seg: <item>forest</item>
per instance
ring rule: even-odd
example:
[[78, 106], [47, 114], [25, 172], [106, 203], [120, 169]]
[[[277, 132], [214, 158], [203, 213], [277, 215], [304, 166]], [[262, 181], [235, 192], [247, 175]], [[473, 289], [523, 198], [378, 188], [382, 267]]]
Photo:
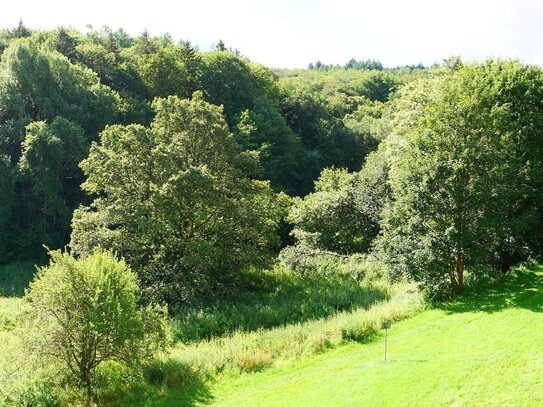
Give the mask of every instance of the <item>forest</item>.
[[[155, 398], [159, 388], [172, 388], [184, 397], [211, 377], [263, 370], [282, 359], [294, 359], [371, 336], [383, 320], [401, 320], [421, 310], [425, 303], [449, 300], [543, 254], [543, 69], [514, 60], [489, 59], [475, 64], [453, 56], [431, 67], [417, 65], [388, 68], [376, 59], [352, 59], [343, 66], [314, 62], [305, 69], [278, 69], [257, 64], [220, 41], [208, 52], [167, 35], [152, 38], [146, 31], [137, 37], [105, 27], [83, 33], [71, 28], [35, 31], [22, 24], [0, 31], [0, 296], [0, 334], [13, 348], [36, 356], [36, 368], [12, 368], [17, 363], [5, 357], [4, 385], [0, 385], [0, 401], [22, 405], [71, 405], [82, 399], [101, 405], [118, 402], [133, 406], [133, 393]], [[15, 340], [21, 327], [32, 340]], [[73, 390], [60, 391], [68, 382]]]

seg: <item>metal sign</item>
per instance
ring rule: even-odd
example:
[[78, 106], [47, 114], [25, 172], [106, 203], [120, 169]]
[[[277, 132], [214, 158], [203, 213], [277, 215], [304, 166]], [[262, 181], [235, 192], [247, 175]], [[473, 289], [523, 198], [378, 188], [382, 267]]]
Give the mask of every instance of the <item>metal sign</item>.
[[391, 321], [384, 321], [382, 324], [382, 329], [385, 329], [385, 338], [384, 361], [387, 361], [387, 347], [388, 333], [388, 329], [390, 329], [392, 325]]

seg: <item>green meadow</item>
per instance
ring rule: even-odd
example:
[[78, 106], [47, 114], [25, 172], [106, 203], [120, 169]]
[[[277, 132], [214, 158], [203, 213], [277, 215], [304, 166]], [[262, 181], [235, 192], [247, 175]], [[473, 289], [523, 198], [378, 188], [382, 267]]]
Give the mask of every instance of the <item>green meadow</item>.
[[351, 343], [326, 353], [280, 368], [217, 383], [210, 391], [210, 404], [220, 406], [298, 406], [302, 405], [325, 406], [381, 405], [394, 406], [537, 406], [543, 405], [543, 350], [541, 346], [543, 339], [543, 265], [527, 270], [518, 271], [481, 291], [470, 293], [451, 303], [427, 310], [409, 319], [396, 323], [389, 332], [388, 362], [383, 361], [383, 336], [381, 335], [371, 343]]

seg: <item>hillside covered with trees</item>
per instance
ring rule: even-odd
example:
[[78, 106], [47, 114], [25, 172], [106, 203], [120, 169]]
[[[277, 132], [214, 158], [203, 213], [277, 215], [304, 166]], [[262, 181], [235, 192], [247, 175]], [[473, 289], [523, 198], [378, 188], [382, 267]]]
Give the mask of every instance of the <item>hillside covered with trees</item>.
[[[170, 36], [152, 37], [146, 32], [136, 37], [106, 28], [82, 33], [68, 27], [36, 32], [22, 25], [0, 31], [0, 270], [0, 295], [20, 295], [28, 285], [26, 265], [42, 264], [25, 297], [0, 318], [0, 334], [10, 346], [34, 355], [41, 370], [5, 375], [5, 390], [0, 384], [0, 400], [31, 400], [30, 394], [46, 395], [48, 389], [75, 388], [58, 399], [119, 400], [132, 391], [104, 388], [129, 379], [154, 389], [208, 380], [223, 373], [257, 372], [276, 363], [370, 337], [384, 320], [399, 320], [419, 311], [424, 301], [445, 300], [543, 254], [543, 68], [516, 61], [495, 59], [469, 64], [454, 56], [430, 68], [420, 65], [386, 68], [377, 60], [351, 60], [342, 66], [314, 62], [306, 69], [274, 69], [255, 63], [219, 41], [214, 50], [205, 51]], [[27, 330], [32, 342], [16, 340], [19, 329]], [[174, 348], [172, 359], [163, 355]], [[24, 317], [14, 317], [18, 308]]]

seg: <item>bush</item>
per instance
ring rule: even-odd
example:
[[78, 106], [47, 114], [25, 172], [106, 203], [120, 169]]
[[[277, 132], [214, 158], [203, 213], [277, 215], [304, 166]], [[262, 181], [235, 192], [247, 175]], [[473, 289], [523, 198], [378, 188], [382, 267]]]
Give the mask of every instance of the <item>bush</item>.
[[14, 406], [21, 407], [56, 407], [61, 405], [64, 397], [61, 391], [55, 386], [45, 382], [36, 382], [24, 388], [18, 396]]
[[102, 403], [106, 403], [128, 394], [133, 389], [143, 384], [143, 377], [140, 371], [135, 370], [120, 362], [111, 360], [102, 363], [95, 368], [92, 385], [94, 390], [94, 398]]
[[343, 254], [364, 253], [368, 252], [372, 242], [379, 230], [378, 223], [373, 213], [373, 206], [371, 191], [364, 177], [359, 173], [349, 173], [345, 170], [328, 168], [323, 170], [315, 184], [315, 192], [309, 194], [302, 199], [298, 199], [289, 211], [288, 220], [294, 227], [292, 234], [300, 245], [313, 249], [329, 251]]
[[136, 293], [138, 286], [136, 277], [122, 260], [118, 261], [110, 253], [97, 251], [86, 257], [77, 260], [68, 253], [52, 252], [50, 265], [40, 269], [25, 298], [28, 307], [25, 320], [24, 346], [40, 366], [55, 366], [59, 372], [65, 372], [68, 378], [86, 390], [88, 396], [92, 395], [93, 381], [101, 376], [96, 375], [101, 364], [114, 361], [136, 369], [166, 346], [168, 334], [164, 309], [149, 306], [144, 308], [138, 307]]
[[175, 387], [180, 388], [187, 388], [192, 385], [203, 382], [205, 380], [205, 376], [193, 369], [192, 366], [185, 362], [169, 358], [162, 358], [164, 359], [154, 361], [145, 368], [144, 375], [145, 378], [148, 383], [155, 386], [166, 386], [171, 388]]

